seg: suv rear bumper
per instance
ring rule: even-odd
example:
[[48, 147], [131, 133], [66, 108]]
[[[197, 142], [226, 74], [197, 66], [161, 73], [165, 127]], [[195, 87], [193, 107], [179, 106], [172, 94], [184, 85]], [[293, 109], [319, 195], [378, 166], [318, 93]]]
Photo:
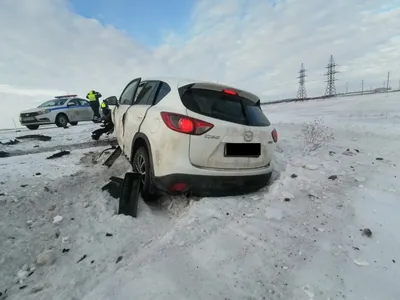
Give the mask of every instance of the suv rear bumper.
[[[186, 174], [172, 174], [160, 177], [153, 178], [153, 184], [156, 189], [163, 194], [185, 194], [187, 193], [194, 196], [205, 197], [215, 197], [240, 195], [254, 192], [268, 185], [272, 173], [270, 171], [263, 174], [247, 176], [210, 176]], [[187, 185], [181, 190], [177, 191], [171, 190], [172, 187], [177, 184]]]

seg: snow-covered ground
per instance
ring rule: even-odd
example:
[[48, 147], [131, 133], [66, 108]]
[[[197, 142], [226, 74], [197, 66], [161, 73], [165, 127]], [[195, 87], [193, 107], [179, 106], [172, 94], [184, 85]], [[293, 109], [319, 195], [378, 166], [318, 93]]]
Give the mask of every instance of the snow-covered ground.
[[[0, 142], [4, 144], [0, 144], [0, 151], [4, 151], [8, 152], [12, 155], [20, 155], [37, 153], [47, 151], [53, 151], [61, 149], [83, 149], [88, 148], [94, 145], [104, 145], [114, 138], [111, 136], [104, 135], [100, 141], [96, 142], [90, 139], [91, 132], [100, 127], [98, 124], [88, 123], [84, 123], [77, 126], [70, 126], [66, 129], [54, 126], [45, 126], [41, 127], [37, 130], [29, 130], [25, 128], [18, 129], [17, 132], [14, 130], [0, 130]], [[35, 138], [19, 139], [19, 143], [12, 145], [4, 145], [8, 142], [13, 141], [19, 137], [27, 136], [28, 135], [34, 135], [49, 136], [52, 138], [47, 141], [41, 141]]]
[[[100, 189], [112, 174], [118, 176], [129, 170], [129, 165], [121, 156], [110, 170], [100, 165], [105, 156], [98, 157], [107, 144], [87, 144], [89, 148], [70, 146], [71, 154], [54, 160], [45, 160], [52, 152], [32, 154], [30, 146], [19, 144], [5, 147], [11, 152], [18, 147], [30, 154], [0, 158], [0, 276], [0, 292], [12, 299], [81, 299], [90, 300], [113, 299], [294, 299], [355, 299], [399, 299], [400, 289], [396, 279], [400, 277], [400, 237], [398, 233], [400, 204], [398, 172], [400, 140], [400, 120], [399, 95], [395, 94], [345, 98], [265, 106], [264, 110], [279, 132], [280, 140], [275, 162], [276, 171], [271, 186], [251, 195], [237, 197], [192, 199], [165, 197], [160, 207], [150, 207], [140, 202], [138, 219], [116, 215], [117, 201]], [[89, 142], [91, 129], [78, 126], [70, 129], [45, 129], [42, 134], [53, 136], [51, 147], [39, 145], [37, 152]], [[323, 137], [331, 130], [335, 139], [315, 151], [305, 152], [302, 131], [305, 122], [324, 119]], [[0, 132], [0, 141], [14, 138], [15, 134]], [[363, 232], [366, 227], [372, 231], [371, 237]]]

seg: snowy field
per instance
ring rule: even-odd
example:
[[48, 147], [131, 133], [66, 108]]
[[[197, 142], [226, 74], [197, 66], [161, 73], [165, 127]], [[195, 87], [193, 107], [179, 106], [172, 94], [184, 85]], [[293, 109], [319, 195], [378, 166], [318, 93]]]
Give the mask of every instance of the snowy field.
[[[264, 111], [279, 132], [280, 139], [275, 161], [276, 172], [269, 187], [251, 195], [236, 197], [194, 199], [165, 197], [159, 206], [150, 207], [140, 201], [138, 219], [116, 215], [117, 201], [101, 189], [111, 175], [120, 176], [130, 169], [123, 156], [109, 170], [101, 165], [101, 153], [112, 140], [96, 143], [90, 142], [90, 134], [95, 125], [79, 126], [63, 129], [55, 128], [32, 132], [0, 132], [0, 141], [4, 142], [24, 134], [40, 133], [52, 136], [52, 141], [24, 141], [16, 145], [0, 146], [0, 150], [11, 153], [10, 157], [0, 159], [0, 299], [74, 299], [78, 300], [127, 299], [151, 300], [156, 299], [242, 299], [323, 300], [331, 299], [372, 300], [398, 300], [400, 293], [400, 237], [398, 230], [400, 223], [399, 171], [400, 157], [400, 92], [387, 95], [376, 95], [265, 106]], [[326, 126], [313, 126], [313, 133], [303, 134], [304, 124], [321, 118]], [[305, 151], [331, 132], [335, 139], [312, 151]], [[72, 154], [53, 160], [45, 158], [60, 149], [69, 149]]]

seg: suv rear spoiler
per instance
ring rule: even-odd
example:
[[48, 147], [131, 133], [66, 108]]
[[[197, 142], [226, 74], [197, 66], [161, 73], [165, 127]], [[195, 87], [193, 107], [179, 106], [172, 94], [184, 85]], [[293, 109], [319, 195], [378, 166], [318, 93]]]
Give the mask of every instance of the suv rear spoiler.
[[210, 90], [218, 92], [224, 92], [225, 90], [229, 90], [237, 93], [237, 95], [253, 103], [258, 106], [260, 105], [260, 98], [255, 95], [249, 92], [228, 86], [215, 83], [205, 82], [193, 82], [195, 83], [190, 83], [179, 87], [179, 85], [178, 84], [179, 93], [182, 98], [183, 93], [189, 89], [199, 89]]

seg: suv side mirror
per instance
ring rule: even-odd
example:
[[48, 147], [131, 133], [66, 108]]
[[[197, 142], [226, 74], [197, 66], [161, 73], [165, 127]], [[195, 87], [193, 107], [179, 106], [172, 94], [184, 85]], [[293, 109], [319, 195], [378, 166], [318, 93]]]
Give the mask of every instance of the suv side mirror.
[[118, 104], [118, 100], [116, 96], [112, 96], [107, 98], [103, 101], [107, 101], [108, 103], [108, 105], [112, 105], [116, 106], [120, 105]]

